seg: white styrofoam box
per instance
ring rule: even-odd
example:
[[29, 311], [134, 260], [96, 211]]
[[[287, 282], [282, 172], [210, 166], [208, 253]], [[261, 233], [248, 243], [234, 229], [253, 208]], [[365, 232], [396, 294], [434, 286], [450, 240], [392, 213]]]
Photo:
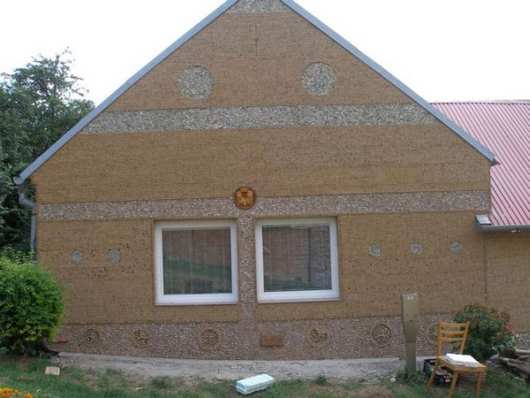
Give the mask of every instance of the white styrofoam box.
[[274, 378], [266, 374], [259, 375], [248, 378], [241, 380], [236, 383], [236, 389], [240, 394], [247, 395], [251, 394], [255, 392], [263, 390], [271, 386], [274, 382]]
[[60, 374], [60, 369], [59, 367], [51, 366], [47, 366], [45, 369], [45, 375], [59, 376]]

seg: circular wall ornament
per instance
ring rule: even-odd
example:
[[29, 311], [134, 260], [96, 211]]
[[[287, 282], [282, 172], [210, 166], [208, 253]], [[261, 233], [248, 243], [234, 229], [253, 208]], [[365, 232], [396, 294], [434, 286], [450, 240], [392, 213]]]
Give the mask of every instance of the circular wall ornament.
[[382, 254], [382, 249], [380, 245], [375, 243], [369, 246], [369, 254], [374, 257], [380, 257]]
[[307, 92], [314, 95], [322, 96], [330, 94], [334, 90], [336, 83], [336, 75], [334, 69], [329, 65], [322, 63], [312, 63], [305, 68], [303, 76], [303, 85]]
[[209, 97], [213, 90], [213, 85], [214, 83], [213, 78], [208, 69], [202, 66], [193, 66], [183, 71], [179, 77], [178, 82], [180, 93], [183, 97], [194, 99], [205, 99]]
[[450, 244], [450, 251], [455, 254], [460, 254], [463, 250], [463, 245], [461, 242], [455, 241]]
[[219, 344], [221, 339], [218, 331], [211, 329], [206, 329], [199, 334], [198, 339], [198, 343], [200, 348], [204, 350], [211, 350], [216, 348]]
[[139, 348], [143, 348], [147, 346], [149, 341], [149, 339], [148, 335], [145, 331], [141, 330], [135, 330], [131, 335], [131, 342], [134, 347]]
[[311, 345], [316, 347], [320, 347], [325, 345], [329, 342], [330, 338], [328, 332], [314, 328], [308, 331], [307, 337]]
[[83, 341], [88, 344], [93, 345], [98, 344], [100, 341], [100, 335], [98, 331], [94, 329], [88, 329], [84, 332], [83, 337]]
[[119, 263], [121, 259], [121, 254], [120, 249], [117, 249], [116, 248], [108, 250], [107, 255], [107, 257], [112, 264], [115, 265]]
[[74, 264], [80, 264], [82, 260], [82, 255], [80, 251], [78, 250], [74, 250], [71, 254], [71, 259]]
[[413, 255], [419, 255], [423, 253], [424, 249], [424, 248], [422, 244], [417, 242], [413, 242], [410, 246], [410, 250]]
[[252, 188], [248, 187], [240, 187], [235, 191], [234, 196], [234, 202], [237, 207], [244, 210], [248, 210], [255, 206], [256, 200], [256, 193]]
[[428, 342], [433, 345], [437, 343], [438, 323], [436, 322], [429, 326], [427, 331], [426, 334]]
[[385, 324], [378, 324], [372, 329], [371, 334], [372, 338], [378, 345], [383, 346], [389, 344], [391, 340], [392, 336], [392, 332], [390, 328]]

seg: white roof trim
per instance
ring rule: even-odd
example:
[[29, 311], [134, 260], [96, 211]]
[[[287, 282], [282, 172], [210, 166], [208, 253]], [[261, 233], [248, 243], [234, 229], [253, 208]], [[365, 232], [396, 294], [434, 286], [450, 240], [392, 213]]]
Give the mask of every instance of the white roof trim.
[[[16, 184], [20, 185], [48, 160], [71, 139], [108, 107], [119, 97], [137, 82], [176, 50], [191, 39], [234, 5], [239, 0], [228, 0], [161, 53], [129, 79], [98, 106], [83, 118], [25, 169], [14, 179]], [[474, 148], [492, 163], [496, 164], [494, 154], [488, 149], [426, 101], [377, 63], [356, 48], [345, 39], [292, 0], [281, 0], [285, 5], [304, 18], [354, 56], [363, 62], [380, 75], [398, 88], [405, 94], [449, 128], [462, 139]]]

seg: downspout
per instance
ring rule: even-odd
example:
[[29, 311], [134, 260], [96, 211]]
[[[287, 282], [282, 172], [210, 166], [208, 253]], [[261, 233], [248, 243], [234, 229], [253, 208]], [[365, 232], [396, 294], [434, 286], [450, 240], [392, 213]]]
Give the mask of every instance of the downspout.
[[[17, 184], [19, 204], [23, 207], [30, 209], [32, 213], [31, 218], [30, 244], [30, 249], [33, 256], [35, 256], [36, 250], [36, 231], [37, 215], [36, 206], [35, 202], [27, 197], [27, 192], [29, 185], [25, 183]], [[17, 183], [16, 179], [14, 183]]]

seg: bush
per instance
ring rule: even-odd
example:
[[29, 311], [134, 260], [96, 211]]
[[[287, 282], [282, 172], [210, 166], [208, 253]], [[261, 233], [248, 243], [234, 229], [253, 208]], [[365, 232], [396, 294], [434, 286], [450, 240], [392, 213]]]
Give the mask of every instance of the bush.
[[515, 343], [515, 338], [511, 330], [510, 321], [510, 316], [506, 313], [500, 313], [495, 309], [479, 305], [470, 305], [465, 307], [462, 311], [456, 314], [454, 320], [459, 323], [469, 321], [470, 323], [469, 333], [465, 349], [466, 353], [471, 355], [480, 361], [486, 360], [496, 353], [513, 347]]
[[57, 282], [37, 265], [22, 258], [18, 259], [13, 259], [6, 257], [0, 257], [0, 347], [10, 353], [36, 355], [43, 347], [43, 342], [52, 338], [57, 330], [63, 312], [62, 294]]
[[[31, 252], [19, 251], [9, 246], [4, 246], [0, 251], [0, 263], [6, 260], [11, 260], [12, 262], [19, 263], [31, 262], [32, 258]], [[1, 268], [1, 263], [0, 266]]]

